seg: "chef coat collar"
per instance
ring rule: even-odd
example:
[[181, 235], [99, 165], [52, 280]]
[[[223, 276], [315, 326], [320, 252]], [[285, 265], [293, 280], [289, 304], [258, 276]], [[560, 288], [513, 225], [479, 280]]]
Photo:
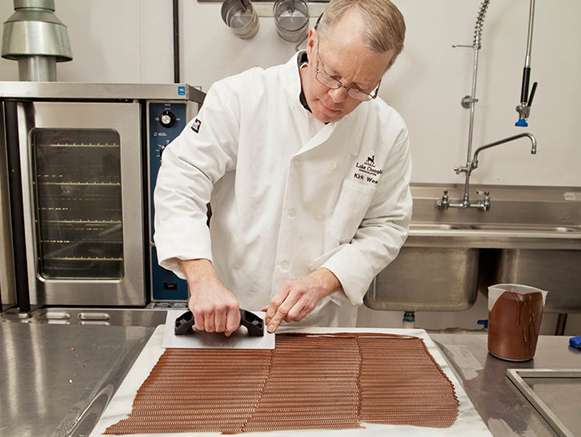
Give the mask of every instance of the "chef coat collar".
[[[299, 73], [299, 80], [300, 78], [300, 71], [307, 63], [308, 65], [308, 57], [306, 51], [300, 51], [297, 57], [297, 61]], [[300, 102], [305, 109], [312, 113], [305, 96], [303, 87], [302, 86], [302, 80], [301, 82], [301, 90], [299, 98]]]
[[[300, 66], [303, 62], [303, 56], [306, 57], [306, 51], [303, 50], [296, 53], [283, 67], [281, 76], [283, 77], [283, 83], [290, 85], [285, 87], [284, 87], [288, 100], [291, 105], [300, 105], [310, 112], [310, 108], [308, 108], [308, 104], [304, 106], [300, 95], [303, 94], [301, 78], [299, 72]], [[336, 122], [332, 122], [329, 124], [333, 124]], [[305, 99], [305, 105], [306, 103], [306, 97]]]

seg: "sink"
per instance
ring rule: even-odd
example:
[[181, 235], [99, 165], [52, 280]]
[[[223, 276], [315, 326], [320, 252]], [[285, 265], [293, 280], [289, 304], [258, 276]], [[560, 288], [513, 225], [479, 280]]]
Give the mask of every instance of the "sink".
[[579, 312], [581, 308], [581, 251], [575, 250], [538, 250], [516, 249], [504, 249], [496, 251], [492, 264], [494, 274], [492, 283], [507, 283], [529, 285], [548, 291], [544, 312], [551, 313], [562, 313]]
[[[463, 193], [463, 186], [445, 186], [441, 184], [411, 184], [414, 207], [409, 236], [398, 257], [376, 277], [364, 300], [365, 305], [375, 310], [430, 311], [459, 311], [468, 309], [475, 303], [479, 288], [483, 293], [487, 286], [497, 283], [518, 283], [537, 287], [550, 291], [545, 311], [562, 313], [581, 312], [581, 202], [573, 200], [581, 197], [581, 187], [474, 186], [474, 190], [490, 191], [492, 202], [490, 211], [454, 208], [444, 211], [436, 208], [436, 201], [441, 198], [443, 189], [449, 189], [450, 199], [460, 199]], [[473, 198], [479, 198], [474, 191]]]
[[423, 310], [428, 311], [462, 311], [472, 307], [477, 297], [478, 285], [477, 281], [479, 250], [470, 248], [408, 247], [404, 246], [395, 260], [376, 277], [364, 300], [365, 305], [372, 309], [390, 311], [396, 310], [407, 311]]

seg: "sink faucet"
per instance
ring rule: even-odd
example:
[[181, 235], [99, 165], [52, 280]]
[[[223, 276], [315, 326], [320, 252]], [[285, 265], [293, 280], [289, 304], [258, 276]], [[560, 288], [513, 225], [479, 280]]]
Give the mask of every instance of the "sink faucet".
[[[476, 193], [484, 196], [481, 201], [474, 203], [470, 202], [469, 195], [469, 182], [472, 171], [479, 167], [478, 154], [486, 149], [510, 142], [523, 137], [528, 137], [532, 143], [531, 153], [536, 155], [536, 139], [532, 134], [528, 133], [519, 134], [478, 148], [472, 157], [472, 145], [476, 104], [478, 100], [476, 96], [476, 90], [479, 54], [481, 48], [484, 19], [490, 0], [483, 0], [478, 13], [474, 34], [473, 45], [455, 45], [454, 48], [458, 47], [473, 48], [472, 94], [464, 97], [461, 102], [463, 107], [470, 110], [470, 118], [468, 135], [467, 166], [454, 168], [456, 174], [465, 173], [466, 175], [464, 195], [462, 200], [457, 204], [450, 201], [447, 189], [442, 198], [436, 202], [436, 207], [441, 210], [446, 210], [451, 207], [456, 208], [476, 208], [487, 212], [490, 208], [490, 193], [486, 191]], [[517, 109], [521, 117], [517, 126], [525, 126], [536, 89], [536, 82], [529, 98], [528, 94], [528, 82], [530, 70], [525, 68], [526, 84], [523, 78], [523, 90], [521, 98], [522, 103]], [[534, 13], [534, 0], [531, 0], [531, 9], [529, 27], [529, 38], [527, 44], [527, 63], [524, 67], [530, 67], [530, 51], [532, 36], [532, 21]]]
[[436, 203], [436, 207], [442, 210], [446, 210], [451, 207], [454, 208], [477, 208], [483, 211], [489, 211], [491, 202], [490, 199], [490, 193], [487, 191], [478, 191], [477, 193], [484, 196], [482, 200], [474, 203], [470, 201], [469, 194], [469, 183], [471, 174], [479, 165], [478, 157], [481, 151], [525, 137], [530, 138], [532, 145], [531, 150], [531, 154], [536, 154], [537, 150], [537, 144], [536, 139], [531, 133], [525, 133], [513, 136], [482, 146], [476, 150], [473, 157], [467, 163], [465, 167], [455, 167], [454, 171], [458, 174], [463, 172], [466, 174], [464, 195], [461, 203], [452, 203], [449, 198], [447, 189], [441, 199]]

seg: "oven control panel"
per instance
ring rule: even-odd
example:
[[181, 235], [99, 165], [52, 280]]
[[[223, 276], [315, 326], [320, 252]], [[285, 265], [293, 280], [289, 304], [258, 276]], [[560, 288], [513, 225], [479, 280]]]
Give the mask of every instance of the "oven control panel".
[[149, 237], [151, 280], [151, 301], [187, 301], [188, 297], [187, 282], [178, 278], [175, 274], [159, 266], [155, 247], [153, 242], [154, 226], [154, 211], [153, 194], [157, 177], [161, 164], [161, 156], [165, 148], [182, 132], [188, 121], [187, 102], [148, 102], [148, 143], [149, 179], [148, 183], [149, 189], [149, 206], [150, 228]]

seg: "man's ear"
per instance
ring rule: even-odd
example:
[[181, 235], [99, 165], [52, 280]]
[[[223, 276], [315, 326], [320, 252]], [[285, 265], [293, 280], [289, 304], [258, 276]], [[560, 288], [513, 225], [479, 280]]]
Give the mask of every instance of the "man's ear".
[[310, 62], [313, 55], [313, 50], [314, 50], [318, 34], [315, 28], [313, 28], [313, 27], [309, 29], [308, 38], [306, 49], [307, 56]]

